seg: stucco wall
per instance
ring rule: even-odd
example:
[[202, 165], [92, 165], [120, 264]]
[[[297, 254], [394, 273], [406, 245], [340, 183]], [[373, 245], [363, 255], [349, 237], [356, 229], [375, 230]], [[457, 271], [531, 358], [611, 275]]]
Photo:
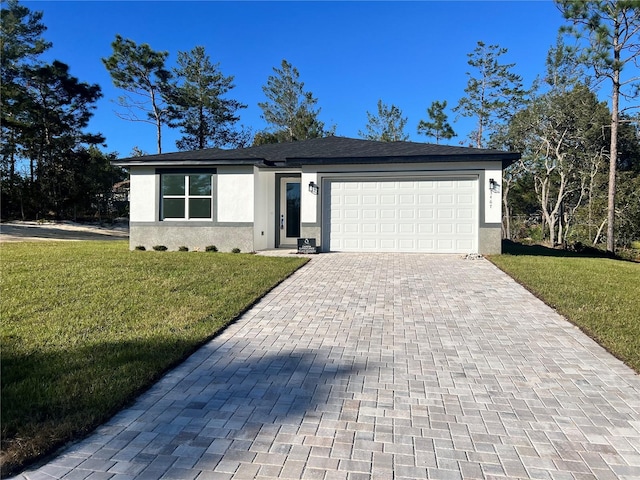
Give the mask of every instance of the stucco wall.
[[253, 168], [249, 167], [242, 170], [219, 168], [217, 174], [217, 190], [216, 194], [217, 202], [217, 222], [254, 222], [254, 187]]
[[150, 167], [144, 168], [131, 168], [130, 175], [130, 222], [150, 222], [157, 220], [157, 205], [156, 180], [155, 169]]
[[479, 228], [479, 244], [478, 253], [485, 255], [496, 254], [501, 254], [502, 240], [501, 225], [494, 226], [485, 226]]
[[[502, 170], [486, 170], [484, 176], [484, 181], [482, 187], [484, 190], [484, 223], [502, 223], [502, 195], [501, 191], [502, 177]], [[490, 184], [491, 178], [498, 184], [492, 191]]]
[[204, 251], [207, 246], [214, 245], [222, 252], [228, 252], [235, 248], [240, 248], [242, 252], [250, 252], [254, 250], [253, 243], [253, 229], [252, 225], [244, 226], [206, 226], [190, 223], [178, 225], [159, 222], [149, 225], [131, 224], [130, 233], [130, 250], [140, 245], [150, 251], [154, 245], [164, 245], [170, 250], [177, 250], [181, 246], [187, 246], [190, 251], [197, 250]]

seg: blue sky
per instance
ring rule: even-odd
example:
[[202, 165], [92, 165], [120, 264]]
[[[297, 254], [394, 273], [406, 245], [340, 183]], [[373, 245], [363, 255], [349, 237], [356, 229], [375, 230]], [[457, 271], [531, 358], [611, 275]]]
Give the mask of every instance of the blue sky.
[[[197, 45], [203, 45], [214, 63], [219, 63], [222, 73], [235, 76], [235, 86], [229, 95], [249, 106], [240, 112], [241, 123], [257, 131], [266, 127], [257, 103], [265, 100], [262, 87], [273, 70], [285, 58], [298, 69], [306, 90], [312, 91], [322, 109], [320, 116], [327, 126], [336, 124], [336, 134], [356, 138], [367, 122], [366, 111], [375, 112], [378, 99], [399, 107], [408, 119], [406, 131], [412, 141], [433, 141], [415, 131], [419, 120], [427, 118], [426, 108], [435, 100], [447, 100], [449, 109], [463, 96], [467, 80], [467, 54], [473, 51], [478, 40], [508, 48], [503, 62], [516, 64], [513, 71], [523, 77], [526, 86], [544, 72], [547, 51], [554, 43], [563, 20], [553, 1], [310, 2], [124, 1], [22, 1], [29, 9], [44, 12], [43, 22], [48, 28], [44, 37], [54, 45], [45, 55], [46, 60], [57, 59], [70, 65], [71, 73], [82, 81], [100, 84], [104, 97], [98, 103], [89, 131], [105, 134], [108, 152], [117, 152], [124, 158], [137, 146], [148, 153], [156, 153], [154, 126], [147, 124], [130, 122], [116, 118], [114, 101], [119, 95], [101, 61], [112, 53], [111, 44], [117, 33], [138, 43], [147, 43], [155, 50], [169, 51], [168, 66], [174, 66], [178, 51], [188, 51]], [[455, 114], [449, 110], [449, 118], [458, 134], [449, 144], [467, 143], [466, 137], [474, 123], [466, 119], [455, 121]], [[175, 141], [180, 132], [164, 128], [163, 152], [176, 151]]]

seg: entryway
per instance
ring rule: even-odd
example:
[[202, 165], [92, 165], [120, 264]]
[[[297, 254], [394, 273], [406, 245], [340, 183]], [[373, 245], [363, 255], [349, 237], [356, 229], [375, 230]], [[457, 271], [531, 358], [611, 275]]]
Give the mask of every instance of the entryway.
[[281, 177], [279, 181], [279, 220], [276, 246], [277, 244], [278, 248], [291, 248], [297, 246], [297, 240], [300, 236], [301, 226], [301, 217], [300, 213], [301, 197], [301, 182], [300, 177]]

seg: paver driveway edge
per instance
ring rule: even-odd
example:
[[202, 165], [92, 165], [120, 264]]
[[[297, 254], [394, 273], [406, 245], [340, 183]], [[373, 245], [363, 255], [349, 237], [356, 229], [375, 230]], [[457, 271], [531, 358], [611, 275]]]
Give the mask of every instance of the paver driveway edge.
[[168, 374], [126, 410], [43, 467], [25, 472], [21, 478], [206, 479], [288, 478], [309, 479], [524, 478], [577, 479], [640, 478], [640, 377], [487, 260], [464, 261], [461, 257], [408, 254], [324, 254], [314, 258], [257, 303], [237, 321]]

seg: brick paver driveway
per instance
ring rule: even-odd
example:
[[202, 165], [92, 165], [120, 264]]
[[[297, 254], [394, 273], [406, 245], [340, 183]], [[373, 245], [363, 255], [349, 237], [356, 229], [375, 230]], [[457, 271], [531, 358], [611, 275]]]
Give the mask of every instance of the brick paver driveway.
[[579, 479], [640, 478], [640, 378], [549, 308], [485, 260], [465, 260], [457, 256], [329, 254], [319, 256], [269, 294], [238, 321], [159, 382], [132, 406], [45, 466], [25, 473], [28, 478], [108, 479], [210, 479], [297, 478], [314, 479], [523, 478]]

